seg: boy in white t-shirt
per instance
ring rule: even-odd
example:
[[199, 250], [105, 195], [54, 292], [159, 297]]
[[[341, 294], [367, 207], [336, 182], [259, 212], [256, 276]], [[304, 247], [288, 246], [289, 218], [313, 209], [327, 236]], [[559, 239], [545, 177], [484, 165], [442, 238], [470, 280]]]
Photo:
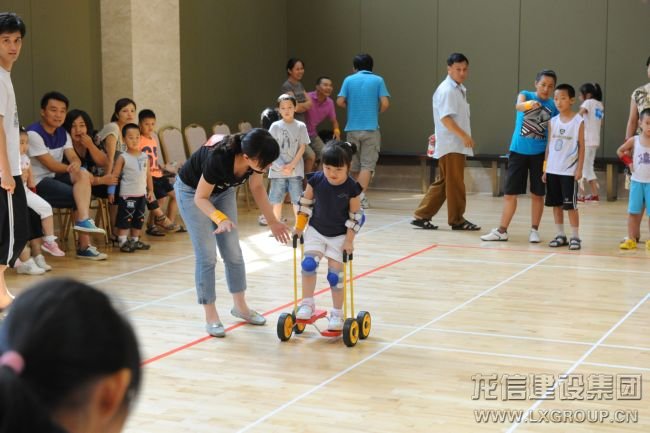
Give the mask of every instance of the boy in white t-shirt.
[[[579, 235], [579, 219], [577, 205], [577, 181], [582, 178], [585, 148], [584, 141], [584, 125], [582, 117], [571, 109], [575, 101], [575, 90], [571, 85], [561, 84], [556, 87], [554, 94], [554, 102], [560, 114], [552, 118], [548, 130], [548, 140], [545, 157], [542, 179], [547, 187], [545, 205], [553, 208], [554, 219], [557, 230], [557, 236], [549, 243], [549, 247], [558, 247], [568, 245], [570, 250], [580, 250], [581, 242]], [[568, 242], [564, 229], [563, 211], [567, 209], [572, 233]]]

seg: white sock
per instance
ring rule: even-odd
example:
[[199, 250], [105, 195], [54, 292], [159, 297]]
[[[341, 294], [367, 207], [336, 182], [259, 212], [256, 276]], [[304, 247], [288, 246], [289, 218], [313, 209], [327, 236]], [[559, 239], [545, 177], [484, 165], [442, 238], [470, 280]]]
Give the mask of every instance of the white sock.
[[139, 238], [138, 236], [134, 237], [131, 237], [130, 240], [134, 242], [138, 242]]
[[52, 235], [45, 235], [47, 236], [43, 236], [43, 240], [46, 242], [50, 243], [55, 241], [57, 238], [56, 236]]
[[564, 225], [565, 224], [556, 224], [556, 228], [557, 232], [558, 235], [565, 236]]
[[303, 298], [302, 302], [300, 303], [303, 304], [309, 305], [313, 308], [315, 306], [315, 302], [313, 297], [309, 298]]
[[332, 308], [330, 312], [331, 317], [341, 317], [342, 315], [342, 309], [340, 309]]
[[572, 233], [572, 237], [576, 239], [580, 239], [579, 236], [579, 227], [573, 227], [572, 225], [571, 229]]
[[118, 236], [118, 243], [121, 247], [127, 240], [127, 236]]

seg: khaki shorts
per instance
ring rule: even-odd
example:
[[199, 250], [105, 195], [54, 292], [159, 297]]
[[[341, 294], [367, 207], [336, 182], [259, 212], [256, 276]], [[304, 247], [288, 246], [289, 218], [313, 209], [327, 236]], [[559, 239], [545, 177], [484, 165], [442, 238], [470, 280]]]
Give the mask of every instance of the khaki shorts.
[[303, 160], [313, 159], [316, 161], [320, 161], [324, 144], [320, 137], [317, 135], [310, 138], [310, 144], [306, 145], [305, 150], [303, 156]]
[[354, 154], [352, 158], [351, 171], [356, 173], [362, 170], [366, 170], [374, 172], [379, 155], [381, 140], [381, 135], [379, 130], [375, 130], [373, 131], [353, 131], [347, 132], [346, 137], [349, 142], [356, 144], [357, 148], [357, 153]]

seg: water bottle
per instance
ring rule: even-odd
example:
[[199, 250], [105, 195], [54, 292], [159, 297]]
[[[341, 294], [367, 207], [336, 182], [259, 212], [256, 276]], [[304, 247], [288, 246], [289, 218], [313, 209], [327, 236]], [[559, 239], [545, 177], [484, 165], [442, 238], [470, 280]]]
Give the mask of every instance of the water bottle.
[[432, 158], [433, 158], [435, 149], [435, 134], [433, 134], [429, 136], [428, 142], [427, 153], [427, 157]]

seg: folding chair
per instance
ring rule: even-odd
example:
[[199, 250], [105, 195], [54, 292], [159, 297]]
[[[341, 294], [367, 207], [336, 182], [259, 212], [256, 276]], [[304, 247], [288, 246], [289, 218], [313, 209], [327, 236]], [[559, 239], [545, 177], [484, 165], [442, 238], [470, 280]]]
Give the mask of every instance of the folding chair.
[[227, 135], [231, 134], [230, 127], [229, 129], [228, 125], [221, 121], [217, 121], [212, 127], [212, 130], [213, 134], [220, 134]]
[[193, 123], [184, 128], [184, 135], [190, 155], [192, 153], [205, 144], [207, 140], [207, 135], [205, 129], [200, 125]]

